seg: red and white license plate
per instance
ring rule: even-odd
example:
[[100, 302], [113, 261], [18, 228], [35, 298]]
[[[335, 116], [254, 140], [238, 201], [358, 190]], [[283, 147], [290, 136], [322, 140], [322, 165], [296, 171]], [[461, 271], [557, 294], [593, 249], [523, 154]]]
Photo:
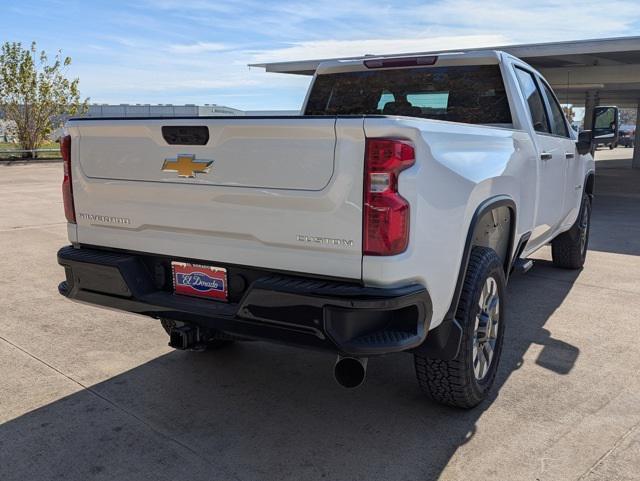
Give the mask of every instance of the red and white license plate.
[[227, 272], [225, 268], [199, 265], [172, 261], [173, 283], [175, 294], [226, 301], [228, 300]]

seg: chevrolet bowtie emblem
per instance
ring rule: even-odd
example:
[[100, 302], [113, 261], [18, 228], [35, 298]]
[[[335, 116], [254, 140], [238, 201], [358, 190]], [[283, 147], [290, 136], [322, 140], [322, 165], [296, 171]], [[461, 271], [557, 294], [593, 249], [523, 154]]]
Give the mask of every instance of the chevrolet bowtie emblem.
[[195, 155], [179, 154], [176, 159], [165, 159], [162, 169], [165, 172], [176, 172], [179, 177], [190, 178], [194, 178], [197, 173], [207, 173], [214, 160], [196, 160]]

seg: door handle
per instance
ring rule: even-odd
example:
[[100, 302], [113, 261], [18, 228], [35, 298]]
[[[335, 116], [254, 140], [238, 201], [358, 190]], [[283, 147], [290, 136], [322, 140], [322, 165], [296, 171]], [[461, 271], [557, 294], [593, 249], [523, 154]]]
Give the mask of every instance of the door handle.
[[540, 156], [541, 160], [546, 161], [551, 160], [553, 157], [554, 156], [550, 153], [543, 152]]
[[571, 152], [569, 152], [565, 153], [566, 160], [567, 159], [573, 159], [575, 156], [575, 154]]

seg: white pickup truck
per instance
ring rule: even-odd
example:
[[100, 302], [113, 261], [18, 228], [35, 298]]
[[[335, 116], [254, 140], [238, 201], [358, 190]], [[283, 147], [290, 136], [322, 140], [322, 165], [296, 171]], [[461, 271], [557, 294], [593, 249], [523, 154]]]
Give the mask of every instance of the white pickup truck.
[[418, 383], [433, 400], [460, 407], [474, 407], [487, 396], [499, 364], [505, 326], [505, 285], [512, 270], [528, 270], [530, 253], [551, 242], [554, 264], [566, 268], [581, 268], [586, 256], [594, 181], [591, 132], [573, 133], [550, 86], [532, 67], [499, 50], [409, 57], [393, 56], [325, 62], [318, 67], [299, 117], [78, 118], [70, 120], [61, 145], [65, 169], [63, 193], [70, 245], [57, 252], [67, 277], [58, 290], [70, 299], [158, 318], [170, 336], [170, 346], [180, 349], [219, 348], [233, 341], [266, 340], [336, 352], [335, 378], [344, 386], [357, 386], [363, 381], [367, 357], [404, 351], [414, 355]]

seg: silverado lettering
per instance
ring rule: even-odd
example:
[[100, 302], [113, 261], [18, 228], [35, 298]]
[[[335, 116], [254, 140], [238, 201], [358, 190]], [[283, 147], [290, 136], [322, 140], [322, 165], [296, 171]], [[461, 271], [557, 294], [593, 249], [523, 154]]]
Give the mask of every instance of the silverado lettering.
[[131, 224], [131, 220], [127, 218], [121, 217], [110, 216], [93, 214], [82, 213], [78, 213], [78, 217], [81, 219], [88, 220], [94, 222], [99, 222], [115, 224]]

